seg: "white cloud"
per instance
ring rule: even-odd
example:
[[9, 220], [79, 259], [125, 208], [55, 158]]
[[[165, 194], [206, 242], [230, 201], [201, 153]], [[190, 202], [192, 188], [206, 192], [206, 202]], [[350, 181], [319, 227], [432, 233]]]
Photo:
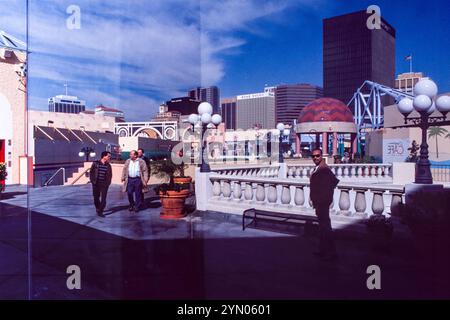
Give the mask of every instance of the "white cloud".
[[[255, 28], [251, 28], [253, 22], [283, 11], [291, 5], [305, 1], [268, 1], [246, 0], [210, 1], [200, 0], [167, 0], [97, 1], [81, 0], [77, 2], [81, 10], [81, 30], [66, 29], [66, 9], [73, 1], [30, 1], [30, 44], [31, 54], [29, 72], [31, 78], [36, 79], [30, 91], [33, 100], [40, 104], [50, 95], [61, 93], [63, 83], [67, 81], [74, 92], [91, 105], [101, 103], [124, 109], [129, 120], [142, 120], [142, 110], [154, 112], [162, 99], [167, 100], [175, 96], [186, 94], [186, 90], [197, 85], [215, 85], [224, 77], [225, 64], [224, 54], [243, 45], [245, 40], [235, 35], [235, 31], [255, 32]], [[6, 32], [25, 37], [25, 19], [18, 18], [18, 13], [24, 17], [24, 1], [16, 0], [7, 5], [0, 1], [0, 28], [7, 28]]]

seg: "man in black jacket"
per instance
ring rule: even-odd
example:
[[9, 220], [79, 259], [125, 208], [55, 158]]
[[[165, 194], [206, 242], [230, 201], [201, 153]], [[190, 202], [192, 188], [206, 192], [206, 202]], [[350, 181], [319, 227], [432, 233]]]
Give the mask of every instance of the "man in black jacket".
[[111, 155], [109, 151], [104, 151], [101, 155], [101, 159], [93, 162], [90, 171], [90, 180], [92, 184], [93, 192], [94, 202], [98, 216], [104, 217], [103, 211], [104, 211], [106, 204], [106, 200], [108, 189], [111, 183], [112, 177], [112, 168], [109, 162]]
[[319, 247], [319, 251], [315, 253], [322, 258], [331, 260], [337, 258], [332, 232], [331, 222], [329, 212], [329, 208], [333, 200], [334, 190], [339, 181], [330, 169], [326, 164], [322, 156], [322, 152], [319, 148], [312, 151], [312, 157], [313, 161], [316, 166], [310, 178], [310, 197], [316, 212], [319, 222], [319, 234], [320, 238]]

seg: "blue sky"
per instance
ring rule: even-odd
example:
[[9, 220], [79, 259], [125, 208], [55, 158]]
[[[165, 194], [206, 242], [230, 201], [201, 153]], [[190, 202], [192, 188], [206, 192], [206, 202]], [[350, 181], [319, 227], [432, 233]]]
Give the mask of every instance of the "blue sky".
[[[424, 72], [436, 81], [441, 92], [450, 91], [450, 39], [448, 35], [450, 22], [449, 12], [450, 4], [447, 0], [428, 0], [425, 6], [423, 1], [305, 0], [225, 0], [221, 1], [187, 0], [42, 0], [30, 0], [30, 104], [33, 109], [47, 109], [47, 97], [64, 93], [64, 82], [69, 82], [69, 93], [86, 100], [89, 107], [101, 103], [125, 110], [128, 120], [142, 120], [150, 118], [157, 110], [159, 103], [173, 97], [185, 94], [186, 90], [197, 85], [219, 85], [223, 97], [261, 91], [265, 84], [271, 85], [304, 82], [322, 85], [322, 18], [364, 9], [375, 3], [381, 8], [381, 15], [397, 30], [397, 72], [407, 72], [410, 65], [403, 58], [412, 52], [414, 59], [414, 70]], [[25, 19], [24, 0], [0, 0], [0, 29], [25, 39]], [[65, 11], [72, 3], [80, 7], [81, 29], [68, 29], [66, 22], [70, 15]]]

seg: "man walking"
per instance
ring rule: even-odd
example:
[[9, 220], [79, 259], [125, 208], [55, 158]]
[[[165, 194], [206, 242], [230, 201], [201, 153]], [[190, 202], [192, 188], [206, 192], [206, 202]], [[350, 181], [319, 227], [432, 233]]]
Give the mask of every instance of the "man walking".
[[112, 177], [112, 169], [110, 163], [109, 164], [111, 154], [107, 151], [103, 151], [101, 154], [101, 159], [92, 163], [90, 171], [90, 180], [92, 184], [93, 190], [94, 203], [96, 208], [97, 216], [104, 217], [103, 211], [104, 211], [106, 204], [106, 200], [108, 189], [111, 183]]
[[[138, 151], [138, 157], [143, 160], [146, 164], [148, 172], [148, 177], [146, 182], [146, 186], [148, 186], [148, 183], [150, 179], [151, 174], [150, 161], [145, 155], [144, 149], [143, 148], [139, 148]], [[145, 199], [144, 194], [144, 189], [143, 187], [142, 196], [142, 201], [144, 202]]]
[[133, 211], [136, 213], [140, 210], [142, 203], [142, 188], [147, 187], [148, 175], [148, 171], [147, 166], [144, 160], [140, 159], [136, 150], [132, 150], [130, 153], [130, 158], [125, 162], [122, 174], [122, 182], [124, 182], [125, 189], [128, 194], [129, 204], [130, 204], [129, 211]]
[[314, 254], [328, 260], [333, 260], [337, 258], [336, 250], [332, 232], [331, 222], [329, 214], [329, 208], [333, 200], [334, 190], [339, 181], [326, 164], [322, 156], [322, 152], [319, 148], [312, 151], [312, 160], [316, 166], [313, 171], [310, 178], [310, 197], [317, 216], [319, 221], [319, 251]]

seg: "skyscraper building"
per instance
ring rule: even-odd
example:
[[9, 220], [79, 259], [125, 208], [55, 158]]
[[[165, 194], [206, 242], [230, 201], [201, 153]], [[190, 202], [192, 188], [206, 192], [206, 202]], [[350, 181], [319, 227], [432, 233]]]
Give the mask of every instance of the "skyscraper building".
[[79, 100], [77, 96], [61, 95], [56, 96], [48, 99], [49, 107], [49, 111], [51, 112], [70, 113], [77, 114], [81, 112], [85, 111], [86, 104], [84, 100]]
[[266, 92], [242, 95], [236, 96], [236, 129], [242, 129], [244, 130], [254, 128], [255, 126], [266, 129], [274, 129], [276, 124], [275, 119], [275, 98], [273, 92]]
[[297, 119], [304, 106], [316, 99], [323, 97], [323, 90], [321, 87], [309, 84], [285, 84], [276, 86], [275, 91], [275, 99], [276, 121], [277, 123], [281, 122], [285, 124], [293, 125], [293, 120]]
[[237, 101], [236, 97], [231, 97], [233, 98], [225, 98], [221, 100], [221, 110], [223, 122], [225, 123], [225, 128], [235, 130], [236, 128], [236, 115]]
[[213, 113], [220, 113], [220, 92], [218, 87], [216, 86], [212, 86], [208, 87], [198, 87], [189, 91], [188, 94], [189, 97], [198, 101], [203, 102], [209, 102], [213, 107]]
[[390, 87], [394, 87], [395, 71], [395, 29], [381, 16], [380, 29], [369, 29], [367, 25], [368, 18], [372, 16], [364, 11], [356, 12], [328, 18], [323, 20], [323, 72], [324, 96], [337, 99], [347, 104], [352, 97], [354, 92], [362, 85], [365, 80], [370, 80]]

